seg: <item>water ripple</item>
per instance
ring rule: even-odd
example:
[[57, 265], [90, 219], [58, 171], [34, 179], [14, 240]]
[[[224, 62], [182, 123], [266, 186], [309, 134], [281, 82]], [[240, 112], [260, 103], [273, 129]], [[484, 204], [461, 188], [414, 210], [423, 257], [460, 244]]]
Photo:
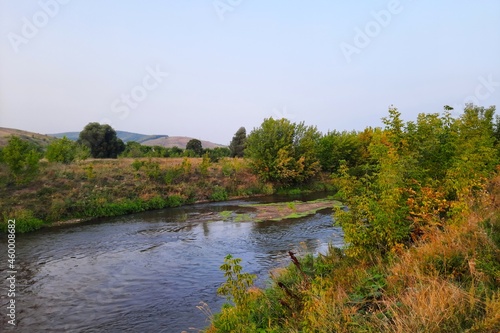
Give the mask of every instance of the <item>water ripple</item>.
[[258, 223], [217, 221], [214, 217], [217, 211], [236, 209], [235, 204], [217, 203], [137, 214], [126, 217], [114, 218], [77, 226], [47, 230], [20, 238], [17, 244], [19, 269], [18, 285], [23, 288], [17, 298], [19, 323], [16, 332], [178, 332], [191, 327], [202, 328], [207, 325], [205, 315], [195, 307], [201, 302], [208, 303], [213, 312], [218, 312], [224, 300], [216, 295], [216, 290], [225, 279], [219, 268], [227, 254], [242, 258], [244, 269], [259, 276], [257, 284], [264, 287], [271, 269], [290, 264], [287, 251], [291, 250], [300, 254], [325, 252], [330, 241], [335, 245], [342, 245], [342, 231], [333, 227], [330, 214], [320, 214], [302, 219]]

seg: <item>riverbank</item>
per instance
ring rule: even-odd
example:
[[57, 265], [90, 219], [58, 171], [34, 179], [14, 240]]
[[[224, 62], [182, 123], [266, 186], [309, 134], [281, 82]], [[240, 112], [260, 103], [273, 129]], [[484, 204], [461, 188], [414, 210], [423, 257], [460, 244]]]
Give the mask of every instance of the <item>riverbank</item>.
[[[88, 160], [68, 165], [52, 163], [42, 163], [39, 175], [28, 184], [15, 184], [5, 176], [0, 177], [0, 210], [3, 214], [0, 230], [5, 230], [7, 219], [16, 219], [17, 233], [29, 232], [44, 227], [74, 223], [95, 218], [116, 216], [201, 202], [220, 201], [272, 194], [279, 190], [273, 184], [261, 182], [251, 171], [246, 160], [226, 158], [214, 164], [201, 158], [154, 158], [134, 159], [124, 158], [109, 160]], [[308, 191], [323, 191], [328, 189], [328, 181], [325, 175], [307, 186]], [[287, 190], [297, 194], [301, 189]], [[2, 170], [1, 174], [8, 174]]]
[[401, 247], [384, 256], [379, 253], [372, 253], [362, 257], [350, 257], [343, 250], [331, 247], [326, 255], [308, 256], [298, 259], [290, 252], [290, 267], [271, 274], [272, 284], [266, 289], [259, 289], [251, 285], [252, 277], [244, 271], [251, 271], [252, 267], [241, 267], [231, 258], [227, 259], [220, 272], [230, 277], [223, 286], [233, 288], [225, 294], [230, 302], [219, 313], [210, 317], [212, 324], [205, 332], [367, 332], [500, 332], [500, 177], [496, 177], [488, 186], [489, 191], [468, 199], [462, 214], [447, 219], [441, 228], [407, 248]]

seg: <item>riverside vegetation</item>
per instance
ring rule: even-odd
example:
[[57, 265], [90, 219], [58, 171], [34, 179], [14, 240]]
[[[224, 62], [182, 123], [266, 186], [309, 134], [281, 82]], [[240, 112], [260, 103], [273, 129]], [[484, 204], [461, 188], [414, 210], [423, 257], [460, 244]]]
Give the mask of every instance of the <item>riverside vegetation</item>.
[[187, 149], [143, 146], [135, 142], [122, 143], [110, 126], [90, 122], [81, 133], [79, 143], [65, 138], [54, 140], [45, 147], [13, 135], [0, 151], [0, 212], [3, 218], [0, 224], [0, 230], [6, 232], [8, 219], [16, 219], [17, 233], [31, 232], [42, 227], [101, 217], [106, 217], [177, 206], [202, 201], [222, 201], [232, 198], [291, 191], [295, 193], [305, 190], [312, 191], [331, 189], [325, 174], [316, 174], [315, 178], [301, 184], [295, 183], [292, 188], [287, 184], [267, 181], [257, 176], [248, 159], [228, 157], [241, 156], [246, 138], [245, 132], [240, 128], [232, 141], [231, 148], [203, 149], [199, 140], [194, 139], [188, 142]]
[[273, 187], [260, 182], [251, 172], [246, 162], [240, 159], [224, 159], [216, 163], [211, 163], [205, 158], [185, 158], [147, 158], [135, 159], [125, 158], [114, 160], [106, 159], [102, 160], [92, 159], [66, 164], [40, 162], [38, 174], [27, 183], [15, 184], [2, 187], [0, 208], [5, 218], [16, 219], [17, 232], [21, 233], [35, 230], [44, 226], [84, 219], [122, 215], [147, 210], [178, 206], [199, 201], [222, 201], [237, 196], [247, 196], [265, 193], [272, 193]]
[[253, 286], [254, 276], [244, 272], [240, 259], [227, 256], [221, 269], [227, 279], [217, 291], [228, 300], [220, 313], [212, 315], [206, 305], [201, 308], [210, 316], [211, 324], [205, 332], [472, 332], [500, 332], [500, 178], [498, 166], [499, 148], [499, 119], [494, 117], [494, 106], [487, 109], [468, 105], [460, 117], [454, 119], [447, 110], [442, 114], [420, 114], [415, 122], [403, 122], [397, 109], [390, 109], [383, 129], [369, 129], [359, 134], [370, 141], [365, 150], [358, 151], [364, 156], [365, 165], [352, 165], [342, 160], [332, 180], [338, 189], [339, 198], [348, 206], [349, 210], [337, 209], [334, 215], [336, 223], [344, 229], [346, 245], [344, 249], [330, 248], [328, 253], [314, 257], [309, 255], [299, 260], [294, 253], [289, 252], [292, 263], [288, 268], [272, 272], [270, 284], [264, 291]]
[[[92, 125], [93, 139], [78, 143], [57, 141], [60, 147], [43, 149], [13, 137], [0, 154], [1, 208], [4, 218], [16, 218], [23, 231], [33, 230], [50, 221], [114, 215], [178, 205], [199, 200], [226, 200], [231, 197], [275, 192], [278, 188], [295, 193], [295, 188], [306, 185], [314, 189], [335, 188], [338, 198], [348, 209], [335, 208], [335, 223], [344, 229], [346, 246], [342, 249], [330, 248], [327, 254], [300, 258], [289, 252], [292, 263], [288, 268], [272, 272], [269, 288], [262, 290], [253, 286], [254, 276], [244, 272], [240, 259], [227, 255], [221, 268], [226, 279], [217, 292], [228, 300], [219, 313], [212, 315], [206, 306], [201, 307], [210, 315], [211, 323], [206, 332], [496, 332], [500, 329], [500, 177], [498, 168], [500, 153], [500, 119], [494, 115], [496, 109], [467, 105], [462, 115], [453, 118], [447, 106], [443, 114], [420, 114], [415, 121], [404, 122], [397, 109], [391, 108], [382, 128], [367, 128], [363, 131], [319, 133], [315, 127], [292, 123], [285, 119], [267, 119], [247, 136], [241, 128], [230, 146], [241, 151], [228, 154], [236, 157], [243, 150], [243, 158], [227, 158], [201, 149], [195, 141], [196, 151], [165, 151], [148, 148], [145, 154], [140, 145], [122, 144], [113, 138], [112, 150], [104, 152], [88, 145], [113, 136], [112, 129]], [[113, 157], [115, 153], [122, 159], [83, 159], [89, 152]], [[164, 156], [181, 153], [184, 157], [168, 158], [152, 157], [159, 152]], [[150, 155], [130, 159], [131, 152]], [[51, 149], [59, 153], [53, 157], [46, 156]], [[65, 160], [66, 152], [74, 152]], [[47, 160], [39, 161], [44, 153]]]

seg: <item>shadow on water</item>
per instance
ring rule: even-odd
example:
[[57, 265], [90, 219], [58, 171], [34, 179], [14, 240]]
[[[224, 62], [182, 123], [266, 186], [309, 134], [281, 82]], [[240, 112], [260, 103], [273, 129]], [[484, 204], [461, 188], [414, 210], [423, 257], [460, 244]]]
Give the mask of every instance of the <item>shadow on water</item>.
[[[213, 312], [217, 312], [224, 301], [215, 292], [224, 279], [219, 267], [227, 254], [242, 258], [245, 270], [258, 275], [257, 285], [263, 287], [271, 269], [288, 264], [287, 251], [291, 250], [300, 254], [324, 252], [329, 242], [342, 247], [342, 231], [332, 226], [333, 221], [328, 211], [304, 218], [274, 222], [225, 222], [218, 218], [217, 212], [242, 209], [237, 205], [258, 202], [290, 201], [290, 198], [268, 197], [254, 200], [242, 200], [220, 203], [200, 204], [93, 221], [78, 225], [54, 228], [19, 237], [16, 244], [19, 292], [16, 296], [18, 326], [15, 332], [180, 332], [191, 327], [201, 329], [208, 324], [206, 316], [195, 307], [201, 302], [207, 303]], [[6, 328], [6, 317], [2, 316], [2, 326]]]

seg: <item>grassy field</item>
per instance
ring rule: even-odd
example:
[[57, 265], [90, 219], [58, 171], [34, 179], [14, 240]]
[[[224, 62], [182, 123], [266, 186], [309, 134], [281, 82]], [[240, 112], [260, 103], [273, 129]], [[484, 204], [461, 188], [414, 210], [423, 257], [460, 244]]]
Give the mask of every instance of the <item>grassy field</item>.
[[113, 160], [93, 159], [79, 162], [68, 165], [42, 162], [39, 175], [32, 181], [27, 184], [17, 184], [10, 179], [6, 169], [0, 170], [0, 210], [3, 216], [2, 226], [5, 230], [7, 219], [18, 218], [18, 232], [29, 231], [54, 223], [107, 216], [112, 216], [203, 201], [220, 201], [235, 197], [273, 193], [272, 185], [262, 183], [251, 172], [245, 159], [224, 159], [215, 164], [201, 158], [162, 158], [130, 159], [126, 158]]

